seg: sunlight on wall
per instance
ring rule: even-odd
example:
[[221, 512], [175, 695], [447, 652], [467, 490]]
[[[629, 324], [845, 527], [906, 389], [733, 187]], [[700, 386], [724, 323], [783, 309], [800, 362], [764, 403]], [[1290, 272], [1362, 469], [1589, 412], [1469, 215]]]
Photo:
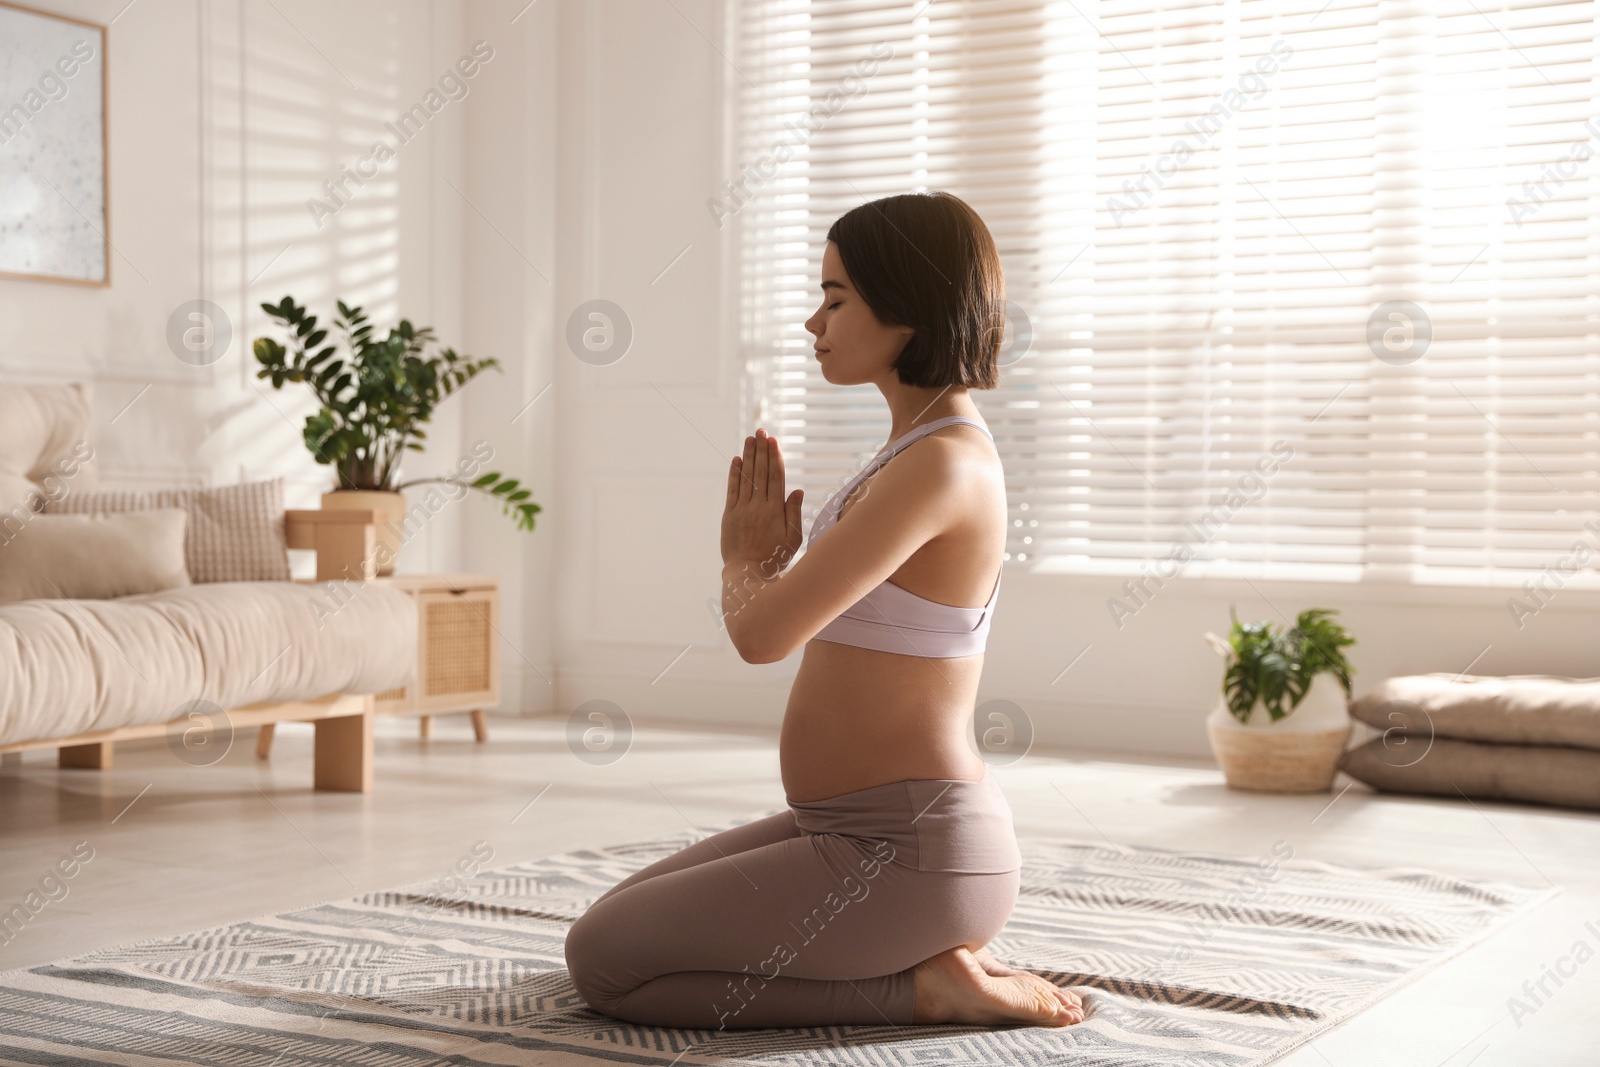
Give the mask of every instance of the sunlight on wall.
[[[244, 421], [242, 466], [281, 470], [287, 429], [298, 442], [305, 417], [318, 407], [308, 386], [290, 384], [278, 391], [254, 376], [259, 365], [249, 347], [254, 338], [279, 331], [259, 306], [291, 295], [331, 328], [337, 300], [363, 307], [382, 333], [397, 315], [400, 284], [401, 174], [427, 174], [425, 120], [401, 114], [413, 101], [403, 101], [400, 87], [402, 39], [399, 14], [392, 8], [331, 9], [288, 3], [276, 6], [243, 6], [242, 24], [227, 29], [235, 39], [217, 44], [232, 50], [239, 69], [238, 92], [215, 102], [218, 134], [238, 145], [218, 170], [219, 186], [239, 189], [238, 225], [215, 234], [217, 256], [237, 262], [241, 379], [247, 390], [238, 418]], [[306, 456], [290, 479], [289, 506], [315, 506], [316, 496], [335, 485], [332, 470]]]

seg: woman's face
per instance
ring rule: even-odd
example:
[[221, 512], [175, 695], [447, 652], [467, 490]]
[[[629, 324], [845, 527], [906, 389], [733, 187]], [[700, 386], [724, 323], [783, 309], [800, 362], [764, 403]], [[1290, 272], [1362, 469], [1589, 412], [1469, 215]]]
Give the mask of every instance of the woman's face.
[[912, 327], [885, 325], [854, 289], [844, 268], [836, 245], [831, 241], [826, 244], [822, 265], [822, 306], [805, 322], [806, 329], [816, 337], [815, 350], [826, 380], [833, 384], [846, 385], [870, 382], [884, 375], [915, 332]]

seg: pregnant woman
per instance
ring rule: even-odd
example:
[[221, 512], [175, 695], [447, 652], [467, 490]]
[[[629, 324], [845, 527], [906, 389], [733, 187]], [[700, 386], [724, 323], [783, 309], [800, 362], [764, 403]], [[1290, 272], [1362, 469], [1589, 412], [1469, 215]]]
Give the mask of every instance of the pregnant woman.
[[831, 225], [822, 262], [822, 304], [807, 322], [824, 377], [837, 386], [873, 383], [887, 400], [892, 426], [889, 443], [821, 508], [800, 559], [802, 490], [787, 494], [778, 442], [759, 429], [730, 464], [722, 529], [723, 615], [732, 643], [748, 663], [773, 663], [804, 647], [782, 725], [779, 762], [789, 810], [706, 838], [612, 886], [575, 922], [565, 944], [574, 983], [593, 1009], [637, 1023], [701, 1029], [923, 1023], [1068, 1025], [1084, 1018], [1078, 995], [1000, 962], [983, 948], [1005, 925], [1018, 897], [1020, 862], [1010, 808], [970, 739], [975, 698], [1004, 555], [1007, 512], [1001, 463], [967, 390], [995, 387], [1005, 308], [1003, 275], [992, 237], [973, 209], [951, 194], [893, 196], [856, 207]]

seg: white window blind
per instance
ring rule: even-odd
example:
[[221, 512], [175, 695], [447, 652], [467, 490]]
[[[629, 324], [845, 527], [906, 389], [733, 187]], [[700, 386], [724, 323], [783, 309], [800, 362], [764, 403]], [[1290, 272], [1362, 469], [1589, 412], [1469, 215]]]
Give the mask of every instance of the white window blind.
[[[1007, 474], [1012, 523], [1008, 559], [1075, 572], [1185, 574], [1380, 582], [1518, 585], [1568, 560], [1579, 541], [1600, 552], [1600, 102], [1595, 3], [1317, 0], [914, 2], [874, 0], [740, 0], [729, 7], [736, 21], [740, 171], [709, 205], [722, 222], [739, 226], [742, 338], [758, 421], [780, 436], [810, 511], [885, 442], [888, 420], [875, 387], [836, 388], [821, 377], [803, 322], [816, 307], [825, 232], [837, 215], [873, 197], [938, 188], [963, 196], [987, 222], [1002, 252], [1010, 304], [1031, 326], [1031, 342], [1013, 336], [998, 390], [972, 392], [996, 437]], [[1594, 584], [1594, 562], [1562, 583]]]

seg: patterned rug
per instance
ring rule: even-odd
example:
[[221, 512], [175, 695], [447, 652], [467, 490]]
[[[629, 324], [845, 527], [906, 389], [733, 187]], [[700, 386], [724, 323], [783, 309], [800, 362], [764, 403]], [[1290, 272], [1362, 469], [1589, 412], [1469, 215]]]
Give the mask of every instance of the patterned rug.
[[[1022, 894], [1010, 923], [990, 951], [1082, 993], [1088, 1018], [1073, 1027], [853, 1026], [715, 1032], [633, 1026], [588, 1010], [564, 970], [564, 932], [592, 899], [627, 874], [698, 839], [689, 832], [609, 848], [582, 851], [326, 904], [186, 935], [149, 940], [43, 966], [0, 973], [0, 1063], [356, 1067], [640, 1064], [854, 1065], [1158, 1065], [1250, 1067], [1273, 1060], [1473, 944], [1556, 890], [1470, 882], [1415, 868], [1355, 869], [1298, 859], [1283, 842], [1260, 857], [1234, 857], [1066, 840], [1024, 839]], [[701, 828], [707, 834], [748, 820]]]

